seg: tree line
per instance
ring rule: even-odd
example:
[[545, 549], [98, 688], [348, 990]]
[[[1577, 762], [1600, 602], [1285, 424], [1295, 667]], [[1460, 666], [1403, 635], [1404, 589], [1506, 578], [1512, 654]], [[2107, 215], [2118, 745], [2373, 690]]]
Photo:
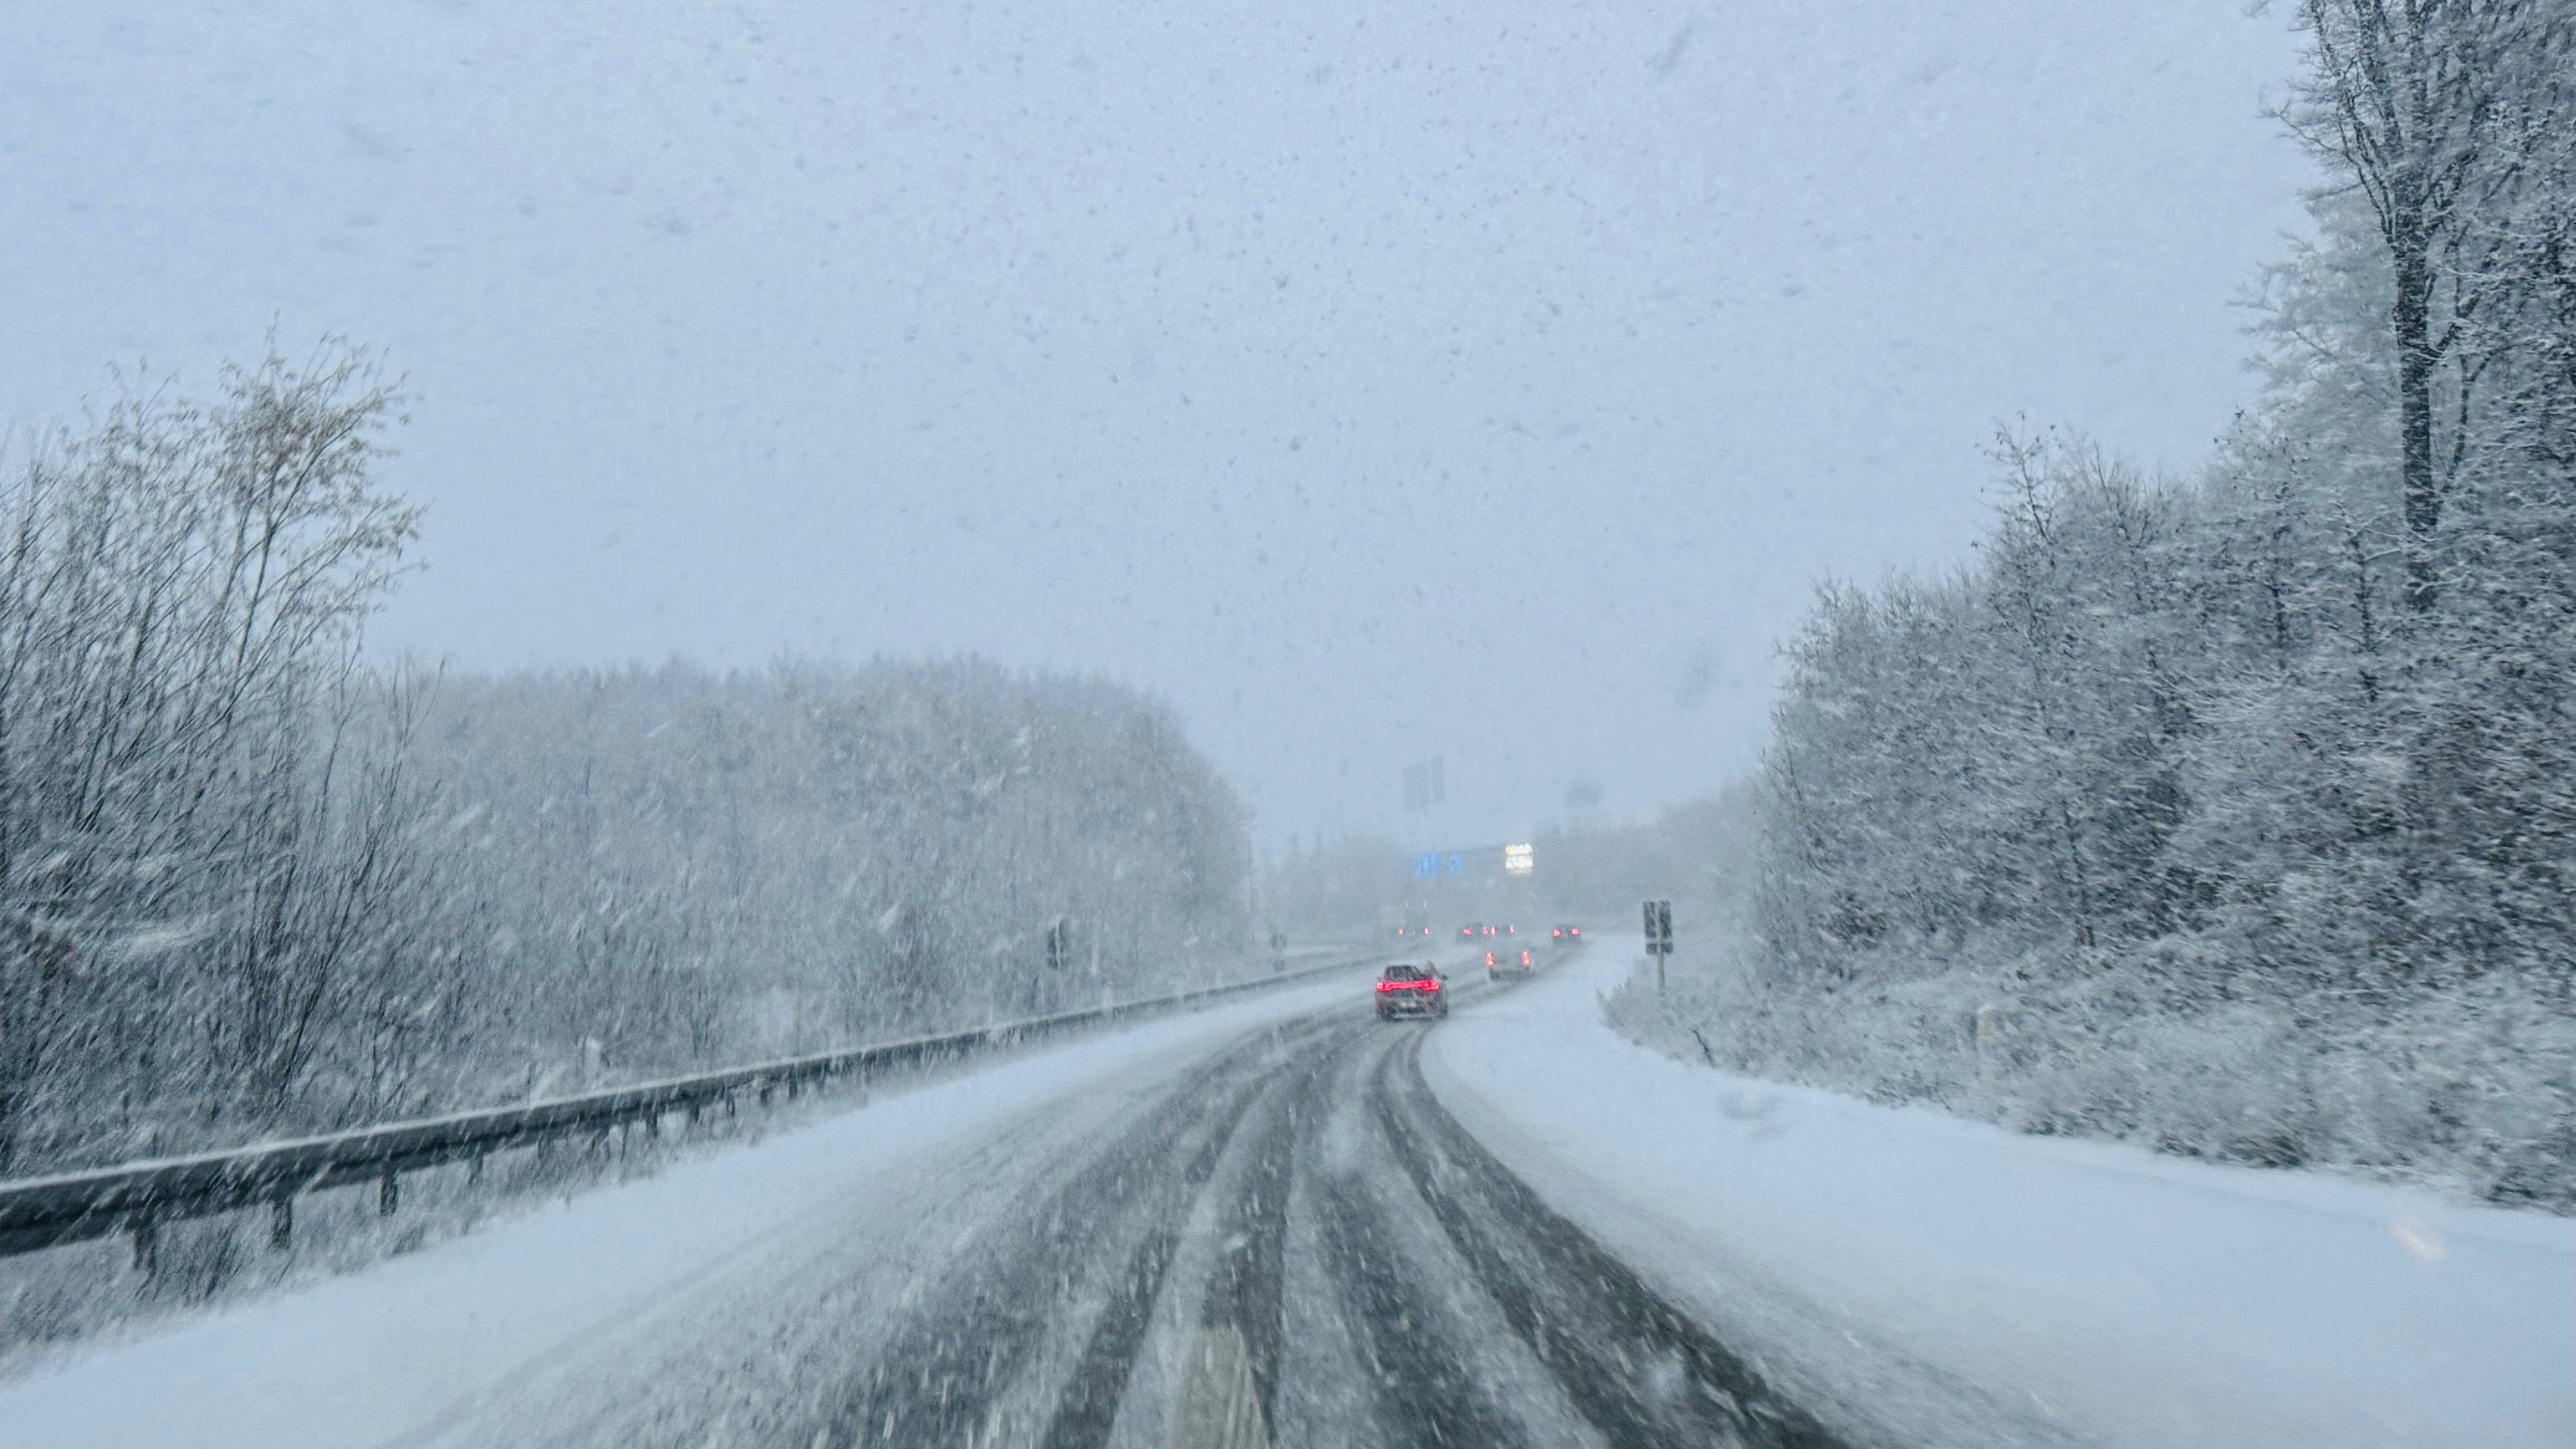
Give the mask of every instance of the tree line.
[[[401, 400], [361, 353], [227, 370], [212, 404], [144, 392], [53, 438], [0, 489], [0, 1175], [14, 1176], [544, 1094], [1164, 989], [1244, 937], [1247, 809], [1156, 703], [1105, 681], [1013, 673], [983, 661], [792, 664], [724, 675], [682, 666], [488, 676], [368, 662], [360, 636], [417, 541], [419, 512], [377, 476]], [[1074, 958], [1051, 972], [1041, 940], [1069, 922]]]
[[[2193, 480], [2153, 481], [2092, 443], [2021, 428], [1999, 437], [1997, 514], [1972, 563], [1946, 573], [1826, 587], [1786, 653], [1787, 681], [1767, 759], [1757, 930], [1764, 978], [1780, 997], [1904, 998], [1926, 1013], [1909, 1067], [1883, 1074], [1892, 1095], [1942, 1097], [1997, 1066], [1956, 1046], [2013, 1032], [2026, 1089], [2052, 1069], [2066, 1110], [2031, 1108], [2040, 1128], [2160, 1134], [2176, 1149], [2461, 1168], [2497, 1197], [2561, 1200], [2576, 1147], [2576, 462], [2576, 11], [2554, 0], [2302, 0], [2309, 66], [2285, 118], [2329, 173], [2311, 199], [2317, 237], [2268, 275], [2259, 301], [2264, 390]], [[2172, 1067], [2146, 1044], [2157, 1030], [2222, 1019], [2266, 1023], [2230, 1070], [2297, 1077], [2257, 1129], [2185, 1132], [2142, 1105], [2136, 1079]]]

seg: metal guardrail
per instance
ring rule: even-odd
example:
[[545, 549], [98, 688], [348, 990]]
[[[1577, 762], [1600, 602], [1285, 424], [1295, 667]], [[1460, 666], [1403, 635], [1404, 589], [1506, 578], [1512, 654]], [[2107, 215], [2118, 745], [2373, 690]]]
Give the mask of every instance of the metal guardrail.
[[685, 1110], [693, 1123], [711, 1106], [731, 1112], [742, 1094], [767, 1104], [775, 1094], [890, 1067], [961, 1058], [1066, 1030], [1164, 1011], [1352, 969], [1374, 959], [1362, 957], [1166, 996], [634, 1085], [507, 1108], [470, 1111], [331, 1134], [0, 1184], [0, 1257], [131, 1231], [138, 1267], [150, 1267], [156, 1225], [268, 1203], [272, 1246], [291, 1242], [294, 1198], [308, 1191], [371, 1180], [379, 1184], [379, 1211], [396, 1211], [401, 1172], [463, 1160], [478, 1174], [486, 1154], [585, 1133], [601, 1136], [638, 1122], [657, 1135], [663, 1116]]

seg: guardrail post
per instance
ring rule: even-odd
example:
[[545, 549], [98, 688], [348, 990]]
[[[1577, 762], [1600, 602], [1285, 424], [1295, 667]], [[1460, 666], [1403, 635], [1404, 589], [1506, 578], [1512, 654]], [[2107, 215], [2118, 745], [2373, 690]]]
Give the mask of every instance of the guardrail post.
[[292, 1194], [272, 1198], [270, 1205], [269, 1247], [273, 1251], [281, 1252], [288, 1251], [292, 1245], [294, 1211]]
[[399, 1204], [399, 1174], [389, 1159], [384, 1165], [379, 1181], [379, 1199], [378, 1206], [380, 1216], [392, 1216], [397, 1212]]
[[479, 1184], [484, 1174], [486, 1154], [478, 1150], [468, 1158], [467, 1184], [471, 1186]]
[[646, 1134], [649, 1141], [659, 1140], [662, 1111], [658, 1108], [649, 1109], [645, 1118]]
[[132, 1218], [132, 1264], [135, 1271], [149, 1278], [156, 1268], [158, 1255], [157, 1222], [150, 1213], [141, 1213]]

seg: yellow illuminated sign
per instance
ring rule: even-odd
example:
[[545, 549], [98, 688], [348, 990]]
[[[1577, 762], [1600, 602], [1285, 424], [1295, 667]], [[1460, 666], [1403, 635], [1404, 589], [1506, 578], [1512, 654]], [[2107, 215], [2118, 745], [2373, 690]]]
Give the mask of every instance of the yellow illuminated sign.
[[1531, 874], [1534, 869], [1534, 851], [1531, 843], [1505, 845], [1504, 850], [1504, 869], [1508, 874], [1521, 875]]

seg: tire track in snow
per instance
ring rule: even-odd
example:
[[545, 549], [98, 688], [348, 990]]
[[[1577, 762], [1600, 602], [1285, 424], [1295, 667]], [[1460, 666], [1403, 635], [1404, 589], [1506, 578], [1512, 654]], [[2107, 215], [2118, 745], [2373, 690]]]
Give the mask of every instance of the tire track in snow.
[[1421, 1080], [1417, 1054], [1428, 1025], [1388, 1027], [1358, 1008], [1299, 1018], [1229, 1046], [1182, 1075], [1066, 1171], [1051, 1173], [928, 1274], [847, 1380], [820, 1436], [830, 1443], [1090, 1446], [1219, 1429], [1229, 1444], [1268, 1444], [1284, 1415], [1305, 1436], [1440, 1446], [1549, 1442], [1758, 1445], [1766, 1449], [1823, 1449], [1835, 1441], [1746, 1362], [1536, 1196], [1448, 1116]]
[[1772, 1390], [1759, 1373], [1543, 1201], [1461, 1128], [1431, 1094], [1419, 1074], [1420, 1036], [1381, 1056], [1371, 1077], [1370, 1106], [1403, 1171], [1513, 1330], [1554, 1375], [1581, 1415], [1614, 1444], [1747, 1444], [1769, 1449], [1823, 1449], [1837, 1443], [1823, 1427]]
[[[1251, 1037], [1187, 1073], [1129, 1130], [1110, 1141], [1067, 1180], [969, 1241], [919, 1294], [916, 1308], [869, 1359], [823, 1427], [826, 1440], [839, 1444], [1100, 1443], [1117, 1413], [1132, 1359], [1171, 1258], [1177, 1231], [1243, 1115], [1266, 1087], [1256, 1068], [1291, 1041], [1318, 1028], [1309, 1017]], [[1040, 1417], [1030, 1380], [1045, 1376], [1048, 1340], [1062, 1336], [1087, 1303], [1097, 1303], [1089, 1334], [1050, 1416]]]

